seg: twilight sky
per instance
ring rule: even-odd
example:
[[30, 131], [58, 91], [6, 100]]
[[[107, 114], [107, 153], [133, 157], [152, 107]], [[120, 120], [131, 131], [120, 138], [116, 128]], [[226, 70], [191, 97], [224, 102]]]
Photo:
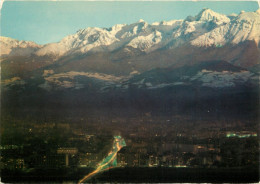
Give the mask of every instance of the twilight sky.
[[258, 9], [258, 3], [251, 1], [233, 1], [229, 2], [213, 1], [209, 2], [201, 1], [197, 2], [191, 1], [159, 1], [131, 1], [133, 2], [115, 1], [110, 2], [100, 1], [45, 1], [7, 1], [3, 3], [1, 14], [1, 35], [21, 40], [33, 41], [39, 44], [43, 44], [52, 42], [56, 42], [60, 40], [64, 37], [70, 34], [74, 34], [79, 29], [90, 27], [110, 27], [116, 24], [124, 23], [128, 24], [136, 22], [140, 19], [143, 19], [149, 23], [165, 20], [179, 19], [183, 19], [190, 15], [194, 16], [200, 12], [202, 8], [209, 8], [217, 12], [225, 14], [238, 13], [242, 10], [249, 11], [254, 11]]

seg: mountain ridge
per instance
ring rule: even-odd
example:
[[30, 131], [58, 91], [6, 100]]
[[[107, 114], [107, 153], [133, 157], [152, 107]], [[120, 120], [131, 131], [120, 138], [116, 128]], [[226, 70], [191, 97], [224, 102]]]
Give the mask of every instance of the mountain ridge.
[[[32, 53], [38, 56], [52, 55], [58, 57], [74, 53], [87, 53], [91, 51], [99, 52], [114, 51], [117, 49], [124, 47], [133, 47], [145, 52], [150, 52], [159, 49], [173, 41], [175, 42], [175, 47], [182, 45], [187, 42], [191, 45], [204, 47], [215, 46], [222, 46], [228, 43], [238, 44], [247, 40], [255, 40], [258, 46], [260, 35], [259, 31], [260, 29], [260, 17], [259, 10], [255, 12], [242, 12], [231, 19], [225, 15], [217, 13], [210, 9], [203, 9], [194, 17], [190, 16], [183, 20], [174, 20], [158, 22], [149, 24], [143, 20], [128, 25], [126, 24], [118, 24], [109, 28], [105, 28], [91, 27], [77, 31], [76, 33], [65, 37], [60, 41], [56, 43], [50, 43], [43, 45], [34, 44], [28, 42], [28, 47], [34, 47], [38, 49]], [[7, 38], [1, 37], [1, 56], [10, 54], [13, 48], [25, 47], [26, 43], [20, 40], [21, 44], [11, 45], [14, 40], [10, 40], [10, 45], [6, 42]]]
[[[15, 84], [23, 84], [27, 81], [36, 78], [43, 82], [39, 86], [44, 89], [50, 90], [53, 83], [60, 88], [74, 88], [78, 89], [82, 88], [82, 77], [95, 86], [112, 86], [120, 81], [130, 79], [153, 70], [157, 68], [176, 69], [187, 66], [194, 67], [198, 64], [205, 62], [211, 63], [216, 60], [226, 62], [227, 72], [214, 70], [206, 71], [197, 71], [198, 77], [196, 80], [205, 80], [205, 76], [212, 77], [222, 77], [223, 81], [227, 77], [231, 84], [235, 84], [233, 80], [238, 80], [251, 79], [255, 74], [250, 69], [260, 64], [260, 51], [259, 47], [260, 29], [260, 15], [259, 10], [255, 12], [242, 12], [238, 15], [228, 16], [217, 13], [208, 8], [201, 10], [195, 17], [189, 16], [183, 20], [174, 20], [158, 22], [149, 24], [142, 19], [132, 24], [118, 24], [108, 28], [101, 28], [91, 27], [79, 30], [75, 34], [66, 36], [59, 42], [42, 45], [38, 45], [34, 42], [22, 41], [1, 37], [0, 44], [4, 54], [1, 55], [1, 65], [2, 69], [1, 76], [4, 84], [9, 82]], [[242, 68], [245, 72], [233, 72], [234, 67]], [[168, 81], [163, 83], [172, 84], [170, 83], [180, 84], [184, 81]], [[227, 86], [221, 81], [217, 85], [221, 85]], [[210, 87], [217, 87], [213, 85]]]

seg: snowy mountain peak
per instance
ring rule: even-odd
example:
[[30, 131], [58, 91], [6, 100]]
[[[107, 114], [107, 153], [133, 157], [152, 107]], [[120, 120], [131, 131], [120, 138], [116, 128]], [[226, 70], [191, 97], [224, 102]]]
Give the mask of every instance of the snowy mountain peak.
[[12, 47], [19, 47], [24, 48], [29, 46], [30, 47], [39, 47], [41, 46], [35, 43], [36, 42], [29, 41], [25, 41], [21, 40], [21, 41], [7, 37], [0, 36], [0, 43], [3, 44], [7, 44]]
[[[1, 56], [4, 55], [12, 54], [17, 55], [27, 55], [34, 51], [34, 50], [39, 48], [42, 47], [42, 46], [35, 43], [36, 42], [26, 41], [21, 41], [14, 39], [6, 37], [0, 36], [0, 54]], [[23, 50], [23, 52], [20, 51]]]
[[258, 44], [260, 40], [260, 31], [259, 33], [260, 27], [260, 15], [257, 10], [256, 12], [246, 12], [239, 15], [238, 15], [236, 19], [234, 19], [234, 23], [232, 20], [232, 24], [233, 22], [231, 29], [234, 36], [233, 43], [238, 43], [247, 40], [253, 40]]
[[217, 13], [212, 10], [208, 8], [205, 8], [195, 17], [196, 21], [209, 21], [224, 22], [228, 22], [231, 20], [225, 15]]
[[121, 30], [122, 30], [123, 27], [127, 25], [125, 24], [117, 24], [115, 25], [109, 29], [111, 31], [109, 32], [116, 33]]
[[243, 10], [239, 13], [242, 14], [246, 12]]
[[139, 19], [138, 23], [139, 22], [146, 22], [142, 19]]
[[211, 46], [213, 45], [218, 46], [222, 46], [228, 43], [237, 44], [243, 42], [247, 40], [255, 41], [257, 46], [260, 40], [260, 15], [256, 12], [244, 12], [242, 13], [232, 19], [229, 23], [220, 25], [211, 31], [204, 34], [198, 37], [191, 41], [192, 45], [199, 46]]

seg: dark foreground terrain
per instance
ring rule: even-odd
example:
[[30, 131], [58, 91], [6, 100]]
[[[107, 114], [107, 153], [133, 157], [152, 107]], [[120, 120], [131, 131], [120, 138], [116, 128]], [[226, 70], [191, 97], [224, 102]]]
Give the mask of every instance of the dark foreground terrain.
[[204, 169], [184, 168], [127, 168], [121, 169], [117, 168], [119, 169], [114, 169], [99, 175], [93, 178], [90, 182], [120, 182], [118, 183], [125, 182], [135, 183], [142, 182], [140, 183], [147, 182], [160, 182], [158, 183], [165, 182], [169, 183], [184, 182], [223, 182], [232, 182], [251, 183], [259, 181], [259, 171], [256, 169], [249, 169], [245, 168], [241, 169], [240, 168], [230, 169], [210, 169], [202, 168]]
[[[132, 168], [116, 168], [97, 175], [90, 179], [89, 182], [94, 183], [113, 182], [125, 183], [125, 182], [129, 183], [158, 182], [160, 183], [165, 182], [169, 182], [173, 183], [178, 182], [215, 182], [221, 182], [255, 183], [259, 181], [259, 172], [257, 168], [227, 168], [223, 169], [193, 168], [161, 168], [157, 167], [151, 168]], [[52, 183], [71, 182], [75, 183], [86, 174], [92, 170], [90, 169], [82, 169], [72, 172], [69, 170], [43, 170], [33, 171], [32, 173], [12, 172], [5, 172], [2, 178], [2, 182], [7, 183], [12, 183], [17, 182], [22, 183], [27, 182], [25, 183], [45, 182]]]

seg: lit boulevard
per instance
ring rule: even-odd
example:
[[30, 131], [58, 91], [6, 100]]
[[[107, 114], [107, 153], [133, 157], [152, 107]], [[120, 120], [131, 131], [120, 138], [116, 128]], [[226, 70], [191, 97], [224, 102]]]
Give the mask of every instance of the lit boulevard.
[[113, 150], [109, 152], [108, 156], [101, 161], [98, 165], [96, 169], [97, 170], [95, 170], [82, 178], [78, 183], [83, 183], [93, 176], [100, 172], [102, 172], [114, 167], [117, 166], [117, 162], [116, 159], [117, 153], [122, 147], [126, 146], [126, 144], [124, 140], [121, 136], [114, 136], [114, 141], [112, 149]]

